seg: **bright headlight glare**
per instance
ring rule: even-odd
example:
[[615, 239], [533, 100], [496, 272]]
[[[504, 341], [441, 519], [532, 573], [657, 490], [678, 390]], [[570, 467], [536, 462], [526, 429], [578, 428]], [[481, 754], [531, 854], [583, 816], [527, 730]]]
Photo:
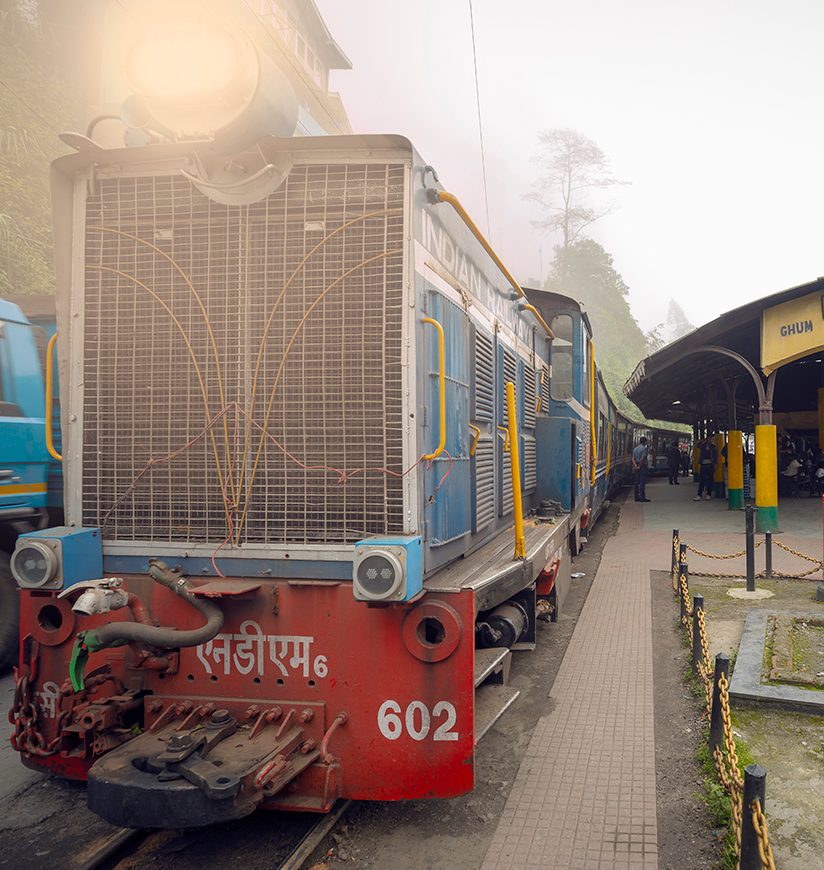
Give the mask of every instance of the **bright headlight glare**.
[[240, 118], [255, 96], [260, 81], [261, 69], [257, 52], [252, 43], [237, 28], [213, 19], [178, 20], [167, 21], [142, 35], [129, 51], [126, 62], [126, 73], [134, 94], [141, 99], [145, 113], [161, 128], [181, 137], [214, 134], [226, 128]]
[[180, 25], [174, 29], [146, 34], [136, 43], [127, 60], [127, 75], [136, 91], [146, 97], [172, 100], [200, 97], [216, 93], [231, 85], [239, 73], [245, 60], [243, 47], [231, 31], [200, 22]]

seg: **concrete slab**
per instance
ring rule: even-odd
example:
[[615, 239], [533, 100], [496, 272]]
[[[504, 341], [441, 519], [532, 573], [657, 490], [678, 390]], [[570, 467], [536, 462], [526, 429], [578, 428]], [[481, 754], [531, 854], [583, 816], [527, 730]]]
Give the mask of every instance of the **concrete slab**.
[[752, 610], [747, 617], [729, 691], [731, 700], [772, 704], [785, 708], [824, 715], [824, 692], [819, 689], [807, 689], [790, 685], [766, 684], [762, 682], [762, 670], [767, 623], [770, 616], [784, 615], [796, 618], [818, 618], [819, 614], [785, 611]]

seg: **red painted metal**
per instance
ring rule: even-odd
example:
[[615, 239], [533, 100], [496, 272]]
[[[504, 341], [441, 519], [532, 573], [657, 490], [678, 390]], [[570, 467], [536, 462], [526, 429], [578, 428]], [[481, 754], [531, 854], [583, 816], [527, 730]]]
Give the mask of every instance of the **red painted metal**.
[[[89, 687], [84, 693], [73, 693], [67, 672], [75, 632], [132, 616], [127, 609], [96, 618], [64, 614], [65, 621], [44, 619], [44, 610], [59, 601], [52, 593], [21, 592], [21, 677], [28, 680], [43, 744], [56, 750], [48, 755], [23, 754], [24, 764], [82, 780], [97, 757], [111, 748], [105, 723], [113, 720], [125, 687], [151, 692], [141, 700], [143, 727], [152, 731], [172, 724], [177, 730], [191, 727], [216, 708], [226, 707], [249, 729], [261, 718], [280, 730], [300, 723], [307, 752], [322, 745], [324, 755], [265, 805], [282, 809], [327, 810], [337, 797], [380, 800], [455, 796], [474, 788], [474, 596], [470, 590], [453, 594], [427, 593], [420, 602], [376, 608], [354, 600], [350, 585], [261, 580], [256, 589], [218, 599], [226, 615], [222, 631], [212, 642], [196, 648], [183, 648], [174, 671], [134, 667], [146, 658], [140, 648], [122, 647], [91, 653], [86, 671]], [[166, 588], [126, 576], [126, 587], [140, 589], [150, 616], [162, 624], [187, 629], [198, 627], [202, 618]], [[67, 756], [63, 751], [65, 725], [77, 717], [83, 705], [92, 705], [89, 722], [102, 723], [86, 743], [85, 754]], [[229, 578], [211, 585], [230, 584], [236, 591], [245, 580]], [[42, 643], [25, 635], [36, 624]]]
[[215, 598], [240, 596], [250, 594], [260, 589], [261, 583], [239, 579], [223, 578], [192, 587], [192, 594], [199, 597]]
[[536, 581], [536, 595], [541, 596], [549, 596], [554, 588], [560, 564], [560, 559], [556, 558], [540, 573]]

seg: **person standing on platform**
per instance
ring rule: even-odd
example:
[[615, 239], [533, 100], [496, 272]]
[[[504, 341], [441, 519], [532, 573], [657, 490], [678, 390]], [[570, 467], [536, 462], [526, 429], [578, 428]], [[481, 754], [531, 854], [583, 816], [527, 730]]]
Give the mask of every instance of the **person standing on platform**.
[[685, 447], [680, 450], [680, 465], [682, 476], [688, 476], [690, 471], [691, 463], [691, 458], [689, 452]]
[[698, 495], [692, 500], [697, 501], [702, 499], [706, 500], [710, 500], [714, 484], [714, 469], [718, 458], [717, 454], [717, 450], [710, 437], [705, 437], [699, 444], [699, 484]]
[[634, 449], [632, 455], [632, 466], [635, 477], [635, 502], [647, 502], [651, 501], [646, 497], [645, 489], [648, 467], [647, 468], [648, 454], [647, 440], [646, 437], [641, 437], [638, 444]]
[[679, 450], [677, 442], [673, 441], [667, 451], [666, 455], [668, 464], [669, 482], [670, 485], [681, 485], [678, 478], [681, 461], [681, 454]]

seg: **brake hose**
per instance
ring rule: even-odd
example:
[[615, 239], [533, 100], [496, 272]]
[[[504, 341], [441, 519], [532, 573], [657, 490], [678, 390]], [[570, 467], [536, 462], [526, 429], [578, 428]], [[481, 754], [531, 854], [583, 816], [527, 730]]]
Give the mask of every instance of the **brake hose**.
[[155, 648], [172, 649], [196, 646], [212, 639], [220, 632], [225, 618], [220, 607], [211, 601], [194, 596], [186, 587], [186, 578], [171, 569], [160, 560], [150, 559], [149, 564], [149, 574], [154, 581], [167, 588], [201, 613], [206, 619], [206, 623], [198, 629], [182, 630], [158, 627], [137, 622], [112, 622], [100, 628], [79, 632], [75, 640], [69, 668], [74, 691], [83, 691], [85, 665], [90, 653], [106, 648], [132, 643], [141, 643]]

